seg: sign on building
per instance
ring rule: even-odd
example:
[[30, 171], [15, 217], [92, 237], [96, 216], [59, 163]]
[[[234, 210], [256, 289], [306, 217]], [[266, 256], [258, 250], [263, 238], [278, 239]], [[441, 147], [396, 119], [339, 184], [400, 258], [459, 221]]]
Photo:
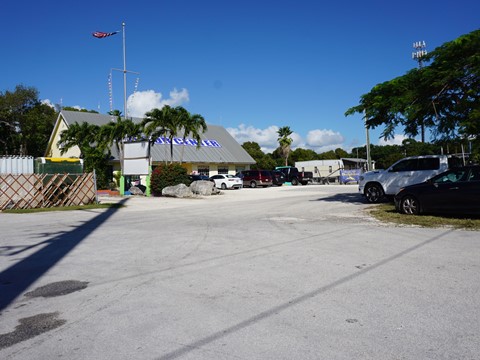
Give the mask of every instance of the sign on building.
[[148, 175], [150, 168], [150, 146], [148, 141], [138, 142], [124, 143], [123, 175]]

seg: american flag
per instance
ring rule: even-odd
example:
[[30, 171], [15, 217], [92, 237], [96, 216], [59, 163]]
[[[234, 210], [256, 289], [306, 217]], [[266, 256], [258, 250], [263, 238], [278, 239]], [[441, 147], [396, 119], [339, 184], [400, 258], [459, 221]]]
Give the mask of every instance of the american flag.
[[95, 31], [97, 32], [93, 32], [92, 35], [97, 38], [104, 38], [113, 35], [117, 34], [120, 31], [110, 32], [110, 33]]

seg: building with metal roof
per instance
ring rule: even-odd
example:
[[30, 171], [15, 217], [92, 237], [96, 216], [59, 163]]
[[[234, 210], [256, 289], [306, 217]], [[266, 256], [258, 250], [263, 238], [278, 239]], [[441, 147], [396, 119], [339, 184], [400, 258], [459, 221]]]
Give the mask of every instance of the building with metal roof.
[[[201, 136], [200, 148], [194, 139], [187, 139], [184, 143], [182, 138], [173, 138], [173, 161], [181, 164], [187, 169], [187, 173], [201, 173], [209, 176], [221, 173], [227, 173], [234, 174], [242, 170], [250, 169], [250, 166], [256, 162], [222, 126], [208, 124], [208, 129]], [[58, 145], [61, 132], [74, 123], [82, 124], [83, 122], [100, 126], [116, 120], [115, 116], [94, 113], [71, 111], [61, 111], [58, 117], [49, 141], [45, 156], [52, 157], [80, 157], [80, 150], [77, 146], [69, 149], [65, 154], [61, 154], [61, 149]], [[167, 138], [160, 138], [153, 142], [150, 153], [153, 167], [161, 163], [171, 161], [170, 142]], [[120, 170], [120, 163], [118, 155], [113, 146], [112, 150], [112, 164], [115, 170]], [[138, 118], [131, 118], [134, 122], [139, 123], [144, 119]]]

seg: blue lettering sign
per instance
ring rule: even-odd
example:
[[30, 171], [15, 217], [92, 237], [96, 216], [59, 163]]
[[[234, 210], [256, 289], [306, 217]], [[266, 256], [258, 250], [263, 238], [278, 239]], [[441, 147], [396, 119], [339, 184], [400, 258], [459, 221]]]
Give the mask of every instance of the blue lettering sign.
[[211, 144], [211, 146], [216, 147], [221, 147], [219, 143], [215, 140], [209, 140]]
[[[183, 138], [173, 138], [172, 142], [173, 142], [174, 145], [180, 145], [197, 146], [198, 144], [197, 140], [189, 138], [186, 138], [184, 141]], [[221, 145], [215, 140], [209, 139], [205, 139], [200, 142], [201, 146], [206, 147], [210, 147], [221, 148]], [[163, 145], [170, 145], [171, 143], [170, 139], [169, 139], [165, 137], [158, 137], [154, 142], [154, 144]]]

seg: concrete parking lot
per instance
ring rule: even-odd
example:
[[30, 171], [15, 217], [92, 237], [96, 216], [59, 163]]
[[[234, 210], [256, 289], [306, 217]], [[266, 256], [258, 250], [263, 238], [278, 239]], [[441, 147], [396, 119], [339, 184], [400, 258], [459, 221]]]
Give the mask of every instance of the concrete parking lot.
[[120, 199], [126, 206], [120, 209], [24, 214], [0, 214], [0, 359], [387, 359], [478, 359], [480, 352], [480, 236], [475, 232], [444, 228], [428, 229], [379, 223], [368, 215], [367, 207], [354, 185], [311, 185], [294, 187], [230, 190], [221, 195], [203, 199], [135, 198]]

